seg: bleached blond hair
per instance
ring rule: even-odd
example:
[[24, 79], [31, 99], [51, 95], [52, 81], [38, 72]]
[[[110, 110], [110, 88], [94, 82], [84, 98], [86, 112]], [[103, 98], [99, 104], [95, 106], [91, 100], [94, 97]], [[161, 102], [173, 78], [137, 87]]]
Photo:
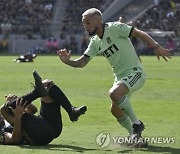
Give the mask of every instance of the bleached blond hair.
[[102, 12], [99, 10], [95, 8], [91, 8], [87, 10], [82, 14], [82, 16], [91, 15], [97, 15], [101, 17], [102, 19]]

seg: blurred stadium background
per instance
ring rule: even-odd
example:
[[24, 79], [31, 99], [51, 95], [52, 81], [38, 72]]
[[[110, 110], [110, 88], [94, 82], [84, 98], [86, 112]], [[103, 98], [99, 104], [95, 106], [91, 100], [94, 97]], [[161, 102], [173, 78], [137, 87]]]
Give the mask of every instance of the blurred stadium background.
[[[0, 53], [6, 54], [15, 54], [31, 52], [36, 53], [42, 53], [55, 54], [58, 49], [63, 48], [71, 49], [73, 54], [82, 54], [88, 43], [88, 37], [83, 28], [81, 21], [81, 14], [87, 9], [93, 7], [100, 9], [103, 13], [104, 22], [114, 21], [119, 20], [119, 17], [122, 17], [126, 23], [131, 24], [147, 32], [159, 42], [163, 46], [172, 50], [174, 55], [180, 55], [180, 0], [7, 0], [0, 0]], [[134, 40], [133, 43], [137, 51], [141, 55], [152, 55], [153, 53], [151, 46], [145, 44], [138, 40]]]

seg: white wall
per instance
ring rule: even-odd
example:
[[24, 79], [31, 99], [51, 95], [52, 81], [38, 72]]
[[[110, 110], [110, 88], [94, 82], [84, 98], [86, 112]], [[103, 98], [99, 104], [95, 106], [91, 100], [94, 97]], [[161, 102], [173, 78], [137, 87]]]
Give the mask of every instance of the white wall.
[[[47, 39], [43, 40], [39, 38], [30, 40], [26, 39], [23, 39], [23, 35], [21, 36], [15, 37], [17, 36], [12, 35], [10, 39], [8, 39], [8, 52], [11, 53], [26, 53], [30, 50], [28, 49], [38, 46], [42, 46], [45, 50], [46, 48], [46, 46], [45, 45], [47, 41]], [[78, 49], [77, 53], [81, 54], [81, 35], [75, 35], [77, 43], [78, 43]], [[70, 35], [67, 35], [67, 39], [69, 43], [70, 40]], [[60, 45], [61, 43], [60, 41], [57, 37], [57, 41], [58, 41]], [[0, 34], [0, 41], [3, 38]]]

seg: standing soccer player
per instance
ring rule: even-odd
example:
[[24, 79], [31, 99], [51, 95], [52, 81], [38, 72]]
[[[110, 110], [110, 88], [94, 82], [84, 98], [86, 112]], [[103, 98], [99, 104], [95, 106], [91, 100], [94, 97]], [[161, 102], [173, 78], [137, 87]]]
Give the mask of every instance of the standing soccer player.
[[143, 123], [138, 119], [131, 105], [129, 98], [131, 94], [135, 91], [139, 89], [144, 85], [146, 77], [141, 63], [129, 38], [130, 37], [137, 37], [141, 39], [149, 44], [153, 47], [158, 59], [160, 59], [160, 56], [166, 60], [171, 57], [170, 51], [162, 47], [146, 33], [124, 23], [118, 22], [103, 23], [102, 18], [102, 14], [97, 8], [92, 8], [85, 11], [82, 15], [82, 22], [85, 30], [92, 36], [88, 47], [84, 53], [81, 57], [75, 60], [70, 60], [71, 52], [66, 50], [67, 49], [62, 49], [57, 52], [61, 61], [66, 64], [73, 67], [84, 67], [94, 56], [99, 55], [103, 55], [109, 62], [113, 69], [115, 78], [114, 83], [112, 87], [109, 91], [109, 95], [112, 101], [111, 111], [114, 116], [121, 125], [128, 131], [132, 138], [140, 138], [141, 134], [145, 127]]

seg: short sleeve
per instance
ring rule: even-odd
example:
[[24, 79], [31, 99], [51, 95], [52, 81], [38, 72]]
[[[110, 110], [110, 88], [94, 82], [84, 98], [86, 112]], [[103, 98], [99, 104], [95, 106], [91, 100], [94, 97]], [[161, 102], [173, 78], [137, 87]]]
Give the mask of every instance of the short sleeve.
[[98, 54], [98, 49], [97, 51], [96, 43], [94, 38], [91, 38], [90, 42], [86, 50], [85, 49], [84, 55], [86, 55], [90, 57], [91, 58], [92, 58]]

